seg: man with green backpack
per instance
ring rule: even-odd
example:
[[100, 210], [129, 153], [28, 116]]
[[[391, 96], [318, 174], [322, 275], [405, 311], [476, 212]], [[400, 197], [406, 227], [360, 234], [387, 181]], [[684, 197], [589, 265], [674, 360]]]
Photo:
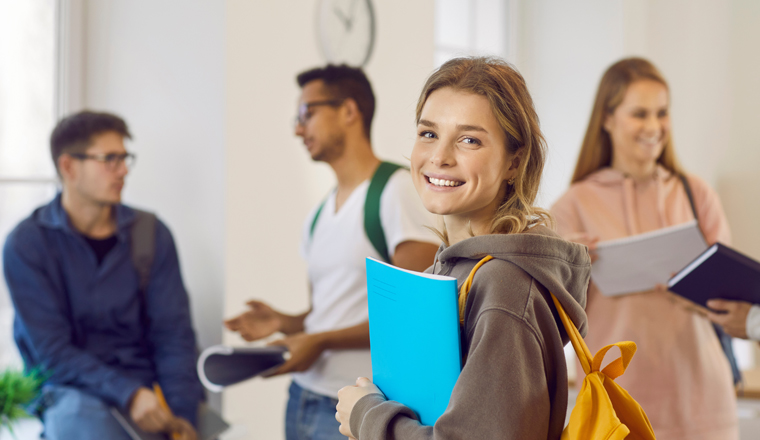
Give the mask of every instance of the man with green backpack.
[[329, 65], [304, 72], [296, 78], [302, 90], [295, 130], [314, 161], [326, 162], [335, 172], [337, 186], [305, 220], [302, 241], [302, 254], [307, 261], [311, 295], [311, 309], [299, 315], [286, 315], [259, 301], [249, 301], [251, 310], [226, 322], [228, 328], [239, 332], [247, 341], [264, 338], [278, 331], [286, 336], [274, 343], [288, 347], [291, 357], [274, 374], [294, 373], [286, 419], [286, 440], [343, 439], [334, 416], [338, 390], [358, 377], [371, 374], [366, 283], [365, 257], [370, 256], [406, 269], [422, 271], [432, 264], [439, 241], [425, 226], [434, 226], [435, 218], [424, 209], [414, 189], [409, 172], [399, 165], [380, 161], [371, 150], [370, 132], [375, 104], [371, 85], [360, 68]]

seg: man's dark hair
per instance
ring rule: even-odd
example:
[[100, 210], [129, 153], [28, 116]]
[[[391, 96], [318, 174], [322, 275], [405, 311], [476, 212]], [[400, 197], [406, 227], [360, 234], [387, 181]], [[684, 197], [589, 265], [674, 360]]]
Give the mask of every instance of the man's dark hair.
[[325, 86], [326, 92], [330, 94], [332, 99], [343, 100], [349, 98], [355, 101], [361, 114], [366, 137], [370, 140], [371, 127], [375, 109], [375, 97], [370, 83], [362, 69], [348, 66], [344, 64], [340, 65], [329, 64], [324, 67], [315, 68], [304, 72], [297, 76], [297, 83], [302, 88], [311, 81], [322, 80]]
[[59, 157], [65, 153], [83, 153], [92, 143], [93, 137], [108, 132], [114, 132], [128, 139], [132, 138], [126, 123], [123, 119], [118, 116], [109, 113], [84, 110], [61, 119], [52, 132], [50, 139], [50, 147], [52, 159], [57, 171]]

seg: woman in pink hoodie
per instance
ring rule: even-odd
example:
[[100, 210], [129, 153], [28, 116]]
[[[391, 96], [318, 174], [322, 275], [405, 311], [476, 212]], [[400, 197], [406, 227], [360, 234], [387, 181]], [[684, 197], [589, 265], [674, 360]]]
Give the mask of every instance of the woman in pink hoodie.
[[[560, 236], [587, 245], [593, 253], [597, 242], [639, 234], [693, 220], [694, 212], [681, 177], [685, 176], [693, 196], [694, 206], [699, 225], [708, 243], [729, 243], [731, 234], [717, 194], [700, 178], [683, 172], [677, 161], [670, 133], [668, 86], [662, 75], [649, 61], [637, 57], [618, 61], [608, 69], [601, 81], [570, 188], [552, 207]], [[601, 293], [591, 280], [588, 295], [587, 311], [590, 329], [586, 341], [593, 352], [608, 344], [623, 340], [636, 341], [638, 349], [634, 365], [618, 381], [641, 405], [649, 417], [658, 439], [729, 440], [738, 438], [737, 411], [731, 369], [710, 321], [679, 303], [663, 287], [642, 293], [608, 298]]]

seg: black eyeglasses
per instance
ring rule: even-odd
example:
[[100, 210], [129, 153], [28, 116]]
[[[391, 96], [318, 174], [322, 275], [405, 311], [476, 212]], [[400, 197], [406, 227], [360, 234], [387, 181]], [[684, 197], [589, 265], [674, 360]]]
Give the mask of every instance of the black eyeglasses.
[[302, 103], [298, 108], [298, 113], [294, 120], [294, 124], [296, 127], [305, 125], [312, 116], [311, 109], [312, 107], [323, 106], [327, 106], [336, 107], [342, 104], [344, 100], [325, 100], [321, 101], [317, 101], [306, 103]]
[[102, 163], [110, 170], [116, 170], [121, 163], [123, 163], [129, 168], [133, 166], [137, 156], [133, 153], [111, 153], [107, 154], [103, 153], [96, 154], [74, 153], [69, 153], [69, 155], [77, 159], [82, 160], [91, 159]]

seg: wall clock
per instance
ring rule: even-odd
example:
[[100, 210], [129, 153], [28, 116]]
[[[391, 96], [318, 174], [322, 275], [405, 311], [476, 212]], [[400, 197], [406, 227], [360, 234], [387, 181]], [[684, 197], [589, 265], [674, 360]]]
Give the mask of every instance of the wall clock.
[[320, 0], [317, 9], [317, 28], [319, 45], [324, 56], [330, 64], [346, 64], [357, 67], [365, 66], [373, 51], [376, 28], [374, 12], [371, 0]]

